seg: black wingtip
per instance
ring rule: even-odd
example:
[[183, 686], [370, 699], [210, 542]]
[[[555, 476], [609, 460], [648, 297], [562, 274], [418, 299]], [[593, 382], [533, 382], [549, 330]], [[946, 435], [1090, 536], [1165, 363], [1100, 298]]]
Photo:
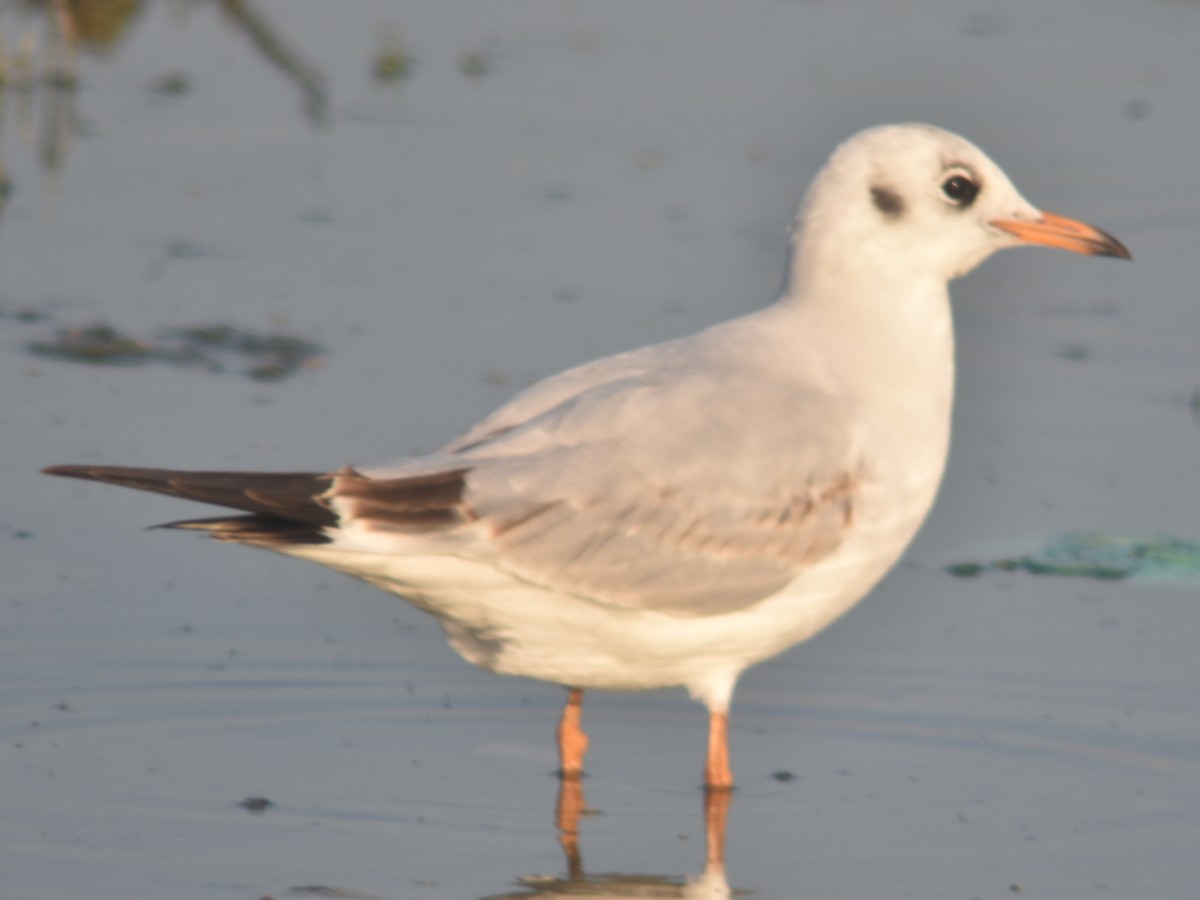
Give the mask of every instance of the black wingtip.
[[58, 464], [45, 467], [40, 470], [41, 474], [57, 476], [84, 478], [90, 478], [90, 467], [77, 465]]

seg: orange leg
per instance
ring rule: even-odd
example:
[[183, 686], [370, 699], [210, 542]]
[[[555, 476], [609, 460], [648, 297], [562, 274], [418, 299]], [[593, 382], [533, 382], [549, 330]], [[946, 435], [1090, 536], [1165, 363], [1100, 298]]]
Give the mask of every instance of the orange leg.
[[582, 776], [584, 759], [590, 741], [582, 727], [582, 712], [583, 690], [579, 688], [571, 688], [557, 731], [557, 735], [561, 766], [559, 774], [563, 779], [576, 779]]
[[722, 791], [731, 790], [735, 784], [730, 764], [728, 741], [728, 712], [711, 711], [710, 716], [708, 751], [705, 769], [705, 789], [711, 791], [717, 790]]

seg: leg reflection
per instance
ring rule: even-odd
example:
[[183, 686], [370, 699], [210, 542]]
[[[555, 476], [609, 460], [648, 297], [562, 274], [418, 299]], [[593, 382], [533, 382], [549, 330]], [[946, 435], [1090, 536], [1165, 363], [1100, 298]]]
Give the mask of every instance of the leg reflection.
[[[673, 879], [666, 876], [644, 876], [608, 874], [588, 876], [584, 869], [580, 846], [579, 821], [588, 812], [581, 778], [560, 779], [555, 818], [559, 841], [566, 859], [568, 875], [565, 883], [572, 885], [572, 895], [598, 896], [601, 889], [612, 892], [602, 896], [644, 896], [635, 892], [652, 884], [662, 891]], [[715, 898], [730, 897], [731, 893], [726, 880], [725, 855], [727, 824], [733, 793], [728, 788], [704, 791], [703, 804], [706, 844], [704, 872], [678, 885], [680, 893], [669, 896]]]
[[583, 866], [579, 845], [579, 820], [585, 809], [585, 800], [581, 778], [577, 777], [563, 777], [560, 782], [556, 808], [556, 826], [567, 863], [568, 875], [571, 881], [583, 880], [584, 874]]
[[723, 870], [725, 861], [726, 832], [728, 816], [733, 794], [728, 789], [705, 790], [704, 801], [704, 811], [706, 827], [706, 867], [710, 870], [717, 867]]

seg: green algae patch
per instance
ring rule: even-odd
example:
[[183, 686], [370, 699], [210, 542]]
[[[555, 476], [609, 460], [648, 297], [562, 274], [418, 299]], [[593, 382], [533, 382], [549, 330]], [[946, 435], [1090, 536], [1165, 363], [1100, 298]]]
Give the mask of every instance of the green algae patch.
[[1108, 580], [1140, 579], [1162, 581], [1200, 580], [1200, 541], [1163, 535], [1140, 535], [1104, 532], [1070, 533], [1053, 539], [1039, 551], [1024, 555], [999, 559], [989, 563], [971, 562], [954, 563], [944, 570], [957, 577], [976, 577], [990, 571], [1021, 571], [1036, 575], [1056, 575]]
[[303, 369], [319, 366], [321, 349], [316, 343], [285, 334], [249, 332], [227, 324], [219, 324], [163, 329], [149, 339], [131, 336], [106, 323], [86, 327], [58, 329], [51, 339], [30, 341], [26, 346], [31, 353], [42, 358], [96, 366], [130, 367], [156, 363], [217, 373], [233, 372], [258, 381], [281, 381]]

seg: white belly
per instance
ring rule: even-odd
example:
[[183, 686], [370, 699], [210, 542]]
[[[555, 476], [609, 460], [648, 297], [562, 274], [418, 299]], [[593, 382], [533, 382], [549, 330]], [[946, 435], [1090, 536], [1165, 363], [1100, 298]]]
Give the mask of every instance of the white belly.
[[878, 582], [899, 557], [919, 525], [929, 502], [922, 497], [901, 513], [883, 518], [874, 517], [833, 553], [811, 565], [782, 590], [744, 608], [716, 615], [687, 616], [612, 606], [524, 581], [489, 562], [445, 555], [390, 555], [340, 549], [333, 545], [304, 546], [295, 554], [353, 575], [400, 596], [439, 618], [451, 644], [466, 660], [496, 673], [522, 676], [583, 688], [634, 690], [683, 686], [705, 701], [728, 694], [740, 671], [811, 637], [847, 611]]

